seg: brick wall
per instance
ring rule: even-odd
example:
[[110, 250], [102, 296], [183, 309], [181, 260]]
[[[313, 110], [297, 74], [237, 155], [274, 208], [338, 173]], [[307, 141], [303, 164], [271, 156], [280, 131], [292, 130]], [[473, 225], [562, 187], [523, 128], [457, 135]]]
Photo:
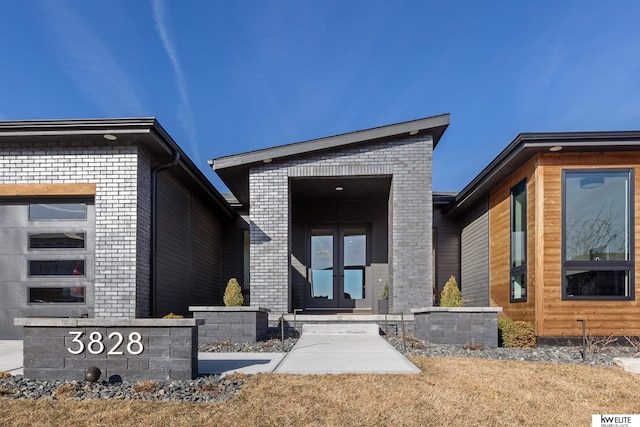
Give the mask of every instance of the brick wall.
[[498, 327], [497, 323], [498, 313], [502, 311], [502, 307], [464, 307], [456, 308], [434, 307], [414, 310], [414, 336], [427, 342], [437, 344], [455, 344], [459, 345], [474, 344], [482, 344], [487, 347], [498, 347]]
[[101, 371], [100, 381], [175, 380], [196, 378], [198, 372], [197, 351], [197, 319], [134, 319], [130, 320], [88, 319], [22, 319], [16, 319], [16, 324], [24, 327], [24, 344], [23, 353], [25, 378], [45, 380], [83, 380], [86, 368], [97, 366]]
[[209, 344], [228, 341], [234, 343], [241, 343], [261, 341], [267, 339], [268, 333], [268, 310], [257, 307], [221, 307], [193, 306], [188, 309], [193, 312], [194, 319], [202, 319], [205, 323], [198, 327], [199, 344]]
[[279, 161], [252, 167], [249, 176], [251, 232], [251, 304], [270, 308], [273, 314], [290, 312], [291, 303], [289, 255], [290, 251], [290, 210], [288, 188], [288, 178], [293, 177], [315, 177], [392, 175], [389, 220], [389, 278], [391, 310], [407, 312], [412, 308], [432, 305], [432, 268], [431, 263], [432, 241], [432, 162], [433, 144], [431, 136], [418, 136], [357, 145], [334, 152], [314, 155], [295, 160]]
[[0, 148], [0, 183], [7, 184], [49, 183], [96, 183], [95, 208], [95, 270], [94, 301], [88, 301], [87, 306], [94, 306], [95, 318], [133, 318], [136, 314], [136, 275], [144, 266], [137, 267], [137, 239], [136, 232], [138, 209], [138, 159], [136, 146], [123, 144], [96, 145], [80, 141], [75, 143], [35, 142], [31, 144], [17, 143], [4, 144]]

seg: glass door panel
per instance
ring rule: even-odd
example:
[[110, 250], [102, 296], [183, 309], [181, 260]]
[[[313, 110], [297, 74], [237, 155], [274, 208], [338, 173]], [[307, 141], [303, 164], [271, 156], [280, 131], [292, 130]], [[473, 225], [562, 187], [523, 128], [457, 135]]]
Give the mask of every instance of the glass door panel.
[[343, 269], [343, 279], [342, 288], [344, 299], [350, 300], [357, 299], [365, 299], [365, 271], [367, 254], [366, 229], [361, 227], [343, 228], [343, 244], [342, 248], [343, 256], [343, 261], [342, 265]]
[[311, 295], [313, 299], [319, 299], [334, 300], [334, 241], [332, 228], [314, 228], [311, 233]]

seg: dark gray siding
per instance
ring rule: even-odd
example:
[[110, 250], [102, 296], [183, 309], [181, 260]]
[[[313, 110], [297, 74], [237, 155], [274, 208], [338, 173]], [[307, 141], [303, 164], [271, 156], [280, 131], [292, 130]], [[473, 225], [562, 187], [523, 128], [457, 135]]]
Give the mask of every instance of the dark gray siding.
[[434, 283], [439, 293], [450, 276], [454, 276], [459, 283], [460, 281], [460, 229], [457, 221], [444, 216], [440, 208], [434, 205], [434, 268], [435, 274]]
[[243, 268], [244, 257], [248, 257], [244, 250], [244, 234], [249, 228], [248, 224], [244, 218], [238, 216], [233, 222], [225, 223], [223, 227], [223, 235], [221, 256], [222, 260], [221, 273], [221, 293], [219, 297], [219, 302], [215, 305], [223, 305], [222, 299], [226, 283], [232, 278], [236, 278], [243, 289], [243, 293], [245, 300], [245, 305], [250, 305], [249, 294], [249, 278]]
[[189, 305], [222, 305], [221, 265], [222, 261], [221, 249], [223, 224], [214, 208], [205, 203], [177, 180], [168, 171], [158, 174], [157, 207], [155, 310], [154, 316], [161, 316], [171, 312], [176, 314], [189, 315], [188, 309]]
[[463, 221], [464, 226], [461, 235], [461, 278], [460, 283], [465, 306], [489, 306], [489, 227], [487, 201], [482, 201], [473, 207]]

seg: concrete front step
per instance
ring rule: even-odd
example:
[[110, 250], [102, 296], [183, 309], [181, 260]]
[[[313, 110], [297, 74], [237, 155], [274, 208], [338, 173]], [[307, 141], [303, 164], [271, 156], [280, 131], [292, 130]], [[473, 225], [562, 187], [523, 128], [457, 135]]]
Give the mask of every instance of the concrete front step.
[[[291, 323], [295, 322], [302, 323], [371, 323], [389, 321], [399, 322], [401, 319], [401, 314], [389, 314], [385, 316], [384, 314], [284, 314], [284, 321]], [[281, 315], [270, 313], [269, 318], [270, 322], [280, 320]], [[414, 322], [414, 314], [404, 314], [404, 318], [405, 322]]]
[[379, 335], [380, 329], [376, 323], [324, 323], [320, 324], [302, 324], [302, 335], [351, 335]]

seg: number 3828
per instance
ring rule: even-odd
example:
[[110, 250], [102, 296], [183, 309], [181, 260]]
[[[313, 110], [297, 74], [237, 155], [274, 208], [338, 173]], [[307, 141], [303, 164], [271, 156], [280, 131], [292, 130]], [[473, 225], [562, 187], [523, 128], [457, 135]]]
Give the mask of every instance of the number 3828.
[[[80, 354], [86, 349], [88, 352], [95, 355], [103, 353], [107, 348], [103, 342], [104, 338], [100, 332], [95, 331], [88, 334], [89, 341], [85, 344], [82, 338], [86, 333], [82, 331], [70, 331], [69, 333], [73, 338], [70, 345], [67, 349], [70, 353], [75, 355]], [[132, 355], [140, 355], [144, 350], [144, 346], [142, 342], [142, 335], [138, 332], [130, 332], [125, 346], [125, 337], [119, 332], [113, 332], [108, 335], [108, 340], [115, 340], [115, 343], [107, 350], [107, 355], [123, 355], [125, 351]]]

